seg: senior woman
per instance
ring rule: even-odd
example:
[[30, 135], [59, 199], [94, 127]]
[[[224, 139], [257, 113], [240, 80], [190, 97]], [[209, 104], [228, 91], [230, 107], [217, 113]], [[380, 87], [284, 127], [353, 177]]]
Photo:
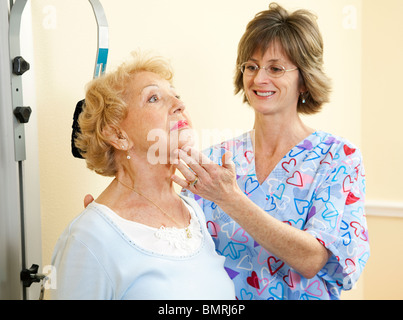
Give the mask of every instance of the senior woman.
[[[216, 253], [212, 239], [207, 230], [204, 215], [194, 200], [177, 194], [170, 178], [176, 169], [173, 165], [172, 150], [188, 143], [186, 131], [191, 129], [191, 123], [183, 103], [179, 98], [172, 84], [172, 73], [168, 63], [161, 58], [136, 55], [132, 60], [123, 64], [115, 71], [107, 74], [89, 83], [86, 93], [85, 106], [79, 120], [81, 132], [75, 142], [86, 160], [88, 168], [101, 175], [115, 178], [96, 200], [86, 207], [84, 211], [70, 223], [57, 242], [52, 260], [57, 272], [57, 289], [52, 291], [52, 298], [57, 299], [235, 299], [234, 286], [223, 267], [224, 259]], [[158, 148], [154, 147], [151, 137], [158, 137]]]
[[[255, 112], [254, 129], [240, 136], [209, 148], [202, 154], [187, 146], [178, 152], [180, 157], [191, 169], [181, 162], [177, 166], [186, 180], [174, 175], [172, 179], [186, 189], [189, 196], [193, 194], [205, 213], [208, 229], [214, 239], [217, 251], [226, 258], [225, 267], [235, 285], [237, 299], [339, 299], [342, 289], [351, 289], [359, 277], [369, 257], [368, 233], [364, 209], [365, 175], [360, 151], [347, 140], [329, 133], [308, 128], [301, 120], [300, 114], [315, 114], [329, 99], [330, 81], [323, 71], [323, 42], [314, 15], [304, 9], [290, 13], [273, 2], [268, 10], [258, 13], [248, 25], [239, 43], [235, 81], [235, 93], [242, 92], [245, 100]], [[197, 183], [188, 184], [197, 178]]]

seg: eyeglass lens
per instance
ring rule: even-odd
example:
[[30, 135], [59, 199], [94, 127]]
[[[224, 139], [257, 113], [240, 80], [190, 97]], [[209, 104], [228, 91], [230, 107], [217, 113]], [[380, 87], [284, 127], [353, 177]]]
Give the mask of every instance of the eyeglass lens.
[[257, 74], [260, 69], [264, 69], [269, 76], [276, 77], [280, 77], [285, 74], [285, 69], [283, 66], [276, 64], [272, 64], [264, 67], [260, 67], [256, 64], [251, 62], [246, 62], [241, 65], [241, 72], [246, 75], [248, 76], [252, 76]]

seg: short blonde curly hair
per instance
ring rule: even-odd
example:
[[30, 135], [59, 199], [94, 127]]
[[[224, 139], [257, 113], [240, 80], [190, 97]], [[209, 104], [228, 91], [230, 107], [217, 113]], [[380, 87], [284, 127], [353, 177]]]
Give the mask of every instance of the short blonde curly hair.
[[[304, 104], [300, 98], [297, 106], [297, 112], [304, 114], [313, 114], [319, 112], [323, 104], [329, 102], [329, 98], [331, 91], [331, 81], [323, 70], [323, 40], [316, 21], [317, 17], [312, 13], [306, 10], [301, 9], [291, 13], [288, 12], [282, 7], [276, 3], [271, 3], [268, 10], [263, 11], [257, 14], [254, 19], [250, 21], [243, 36], [240, 41], [238, 46], [237, 67], [234, 79], [235, 93], [244, 92], [243, 81], [243, 75], [239, 67], [243, 63], [249, 60], [254, 53], [258, 50], [265, 52], [273, 42], [278, 42], [288, 57], [298, 68], [307, 92], [304, 96], [305, 102]], [[246, 95], [244, 93], [244, 102], [248, 102]]]
[[85, 103], [82, 112], [79, 117], [78, 121], [81, 133], [78, 133], [75, 140], [75, 144], [86, 161], [88, 168], [103, 176], [112, 176], [116, 175], [117, 167], [115, 156], [115, 150], [109, 142], [105, 129], [113, 127], [119, 127], [120, 123], [127, 117], [127, 102], [130, 95], [130, 91], [129, 84], [135, 74], [144, 71], [152, 72], [157, 74], [168, 81], [172, 84], [173, 72], [169, 62], [164, 58], [138, 52], [132, 52], [132, 59], [123, 63], [115, 70], [89, 82], [86, 87]]

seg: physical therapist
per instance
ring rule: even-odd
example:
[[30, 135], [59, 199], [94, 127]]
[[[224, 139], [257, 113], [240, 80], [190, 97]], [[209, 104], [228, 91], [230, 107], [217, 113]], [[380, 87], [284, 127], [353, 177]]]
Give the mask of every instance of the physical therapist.
[[240, 136], [209, 148], [201, 154], [192, 148], [182, 148], [178, 154], [187, 165], [180, 163], [177, 167], [186, 179], [173, 175], [172, 179], [197, 200], [206, 215], [207, 227], [215, 243], [217, 252], [226, 257], [225, 267], [235, 286], [237, 299], [298, 299], [307, 300], [340, 298], [341, 290], [351, 289], [357, 281], [369, 257], [368, 232], [364, 209], [365, 175], [361, 154], [358, 148], [344, 138], [308, 127], [301, 121], [300, 114], [316, 114], [328, 100], [331, 89], [330, 81], [323, 71], [323, 42], [314, 14], [302, 9], [291, 13], [273, 2], [268, 10], [258, 13], [248, 25], [239, 43], [235, 81], [235, 93], [242, 92], [245, 101], [255, 112], [254, 129]]

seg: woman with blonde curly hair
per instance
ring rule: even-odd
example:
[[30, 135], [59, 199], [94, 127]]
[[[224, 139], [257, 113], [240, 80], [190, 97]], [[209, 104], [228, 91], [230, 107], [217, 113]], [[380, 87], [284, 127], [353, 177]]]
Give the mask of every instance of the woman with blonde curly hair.
[[[51, 291], [53, 299], [235, 299], [233, 284], [223, 267], [224, 259], [215, 252], [213, 241], [207, 231], [203, 213], [193, 199], [176, 195], [171, 178], [175, 170], [174, 163], [177, 159], [173, 151], [189, 143], [188, 139], [191, 123], [185, 107], [172, 84], [172, 72], [168, 63], [162, 58], [144, 56], [137, 54], [132, 60], [121, 65], [117, 70], [92, 81], [87, 88], [84, 107], [79, 119], [81, 132], [76, 139], [76, 144], [90, 169], [102, 175], [115, 177], [108, 187], [76, 218], [70, 223], [57, 242], [52, 260], [57, 272], [57, 289]], [[158, 136], [158, 148], [153, 148], [154, 142], [152, 138]]]

